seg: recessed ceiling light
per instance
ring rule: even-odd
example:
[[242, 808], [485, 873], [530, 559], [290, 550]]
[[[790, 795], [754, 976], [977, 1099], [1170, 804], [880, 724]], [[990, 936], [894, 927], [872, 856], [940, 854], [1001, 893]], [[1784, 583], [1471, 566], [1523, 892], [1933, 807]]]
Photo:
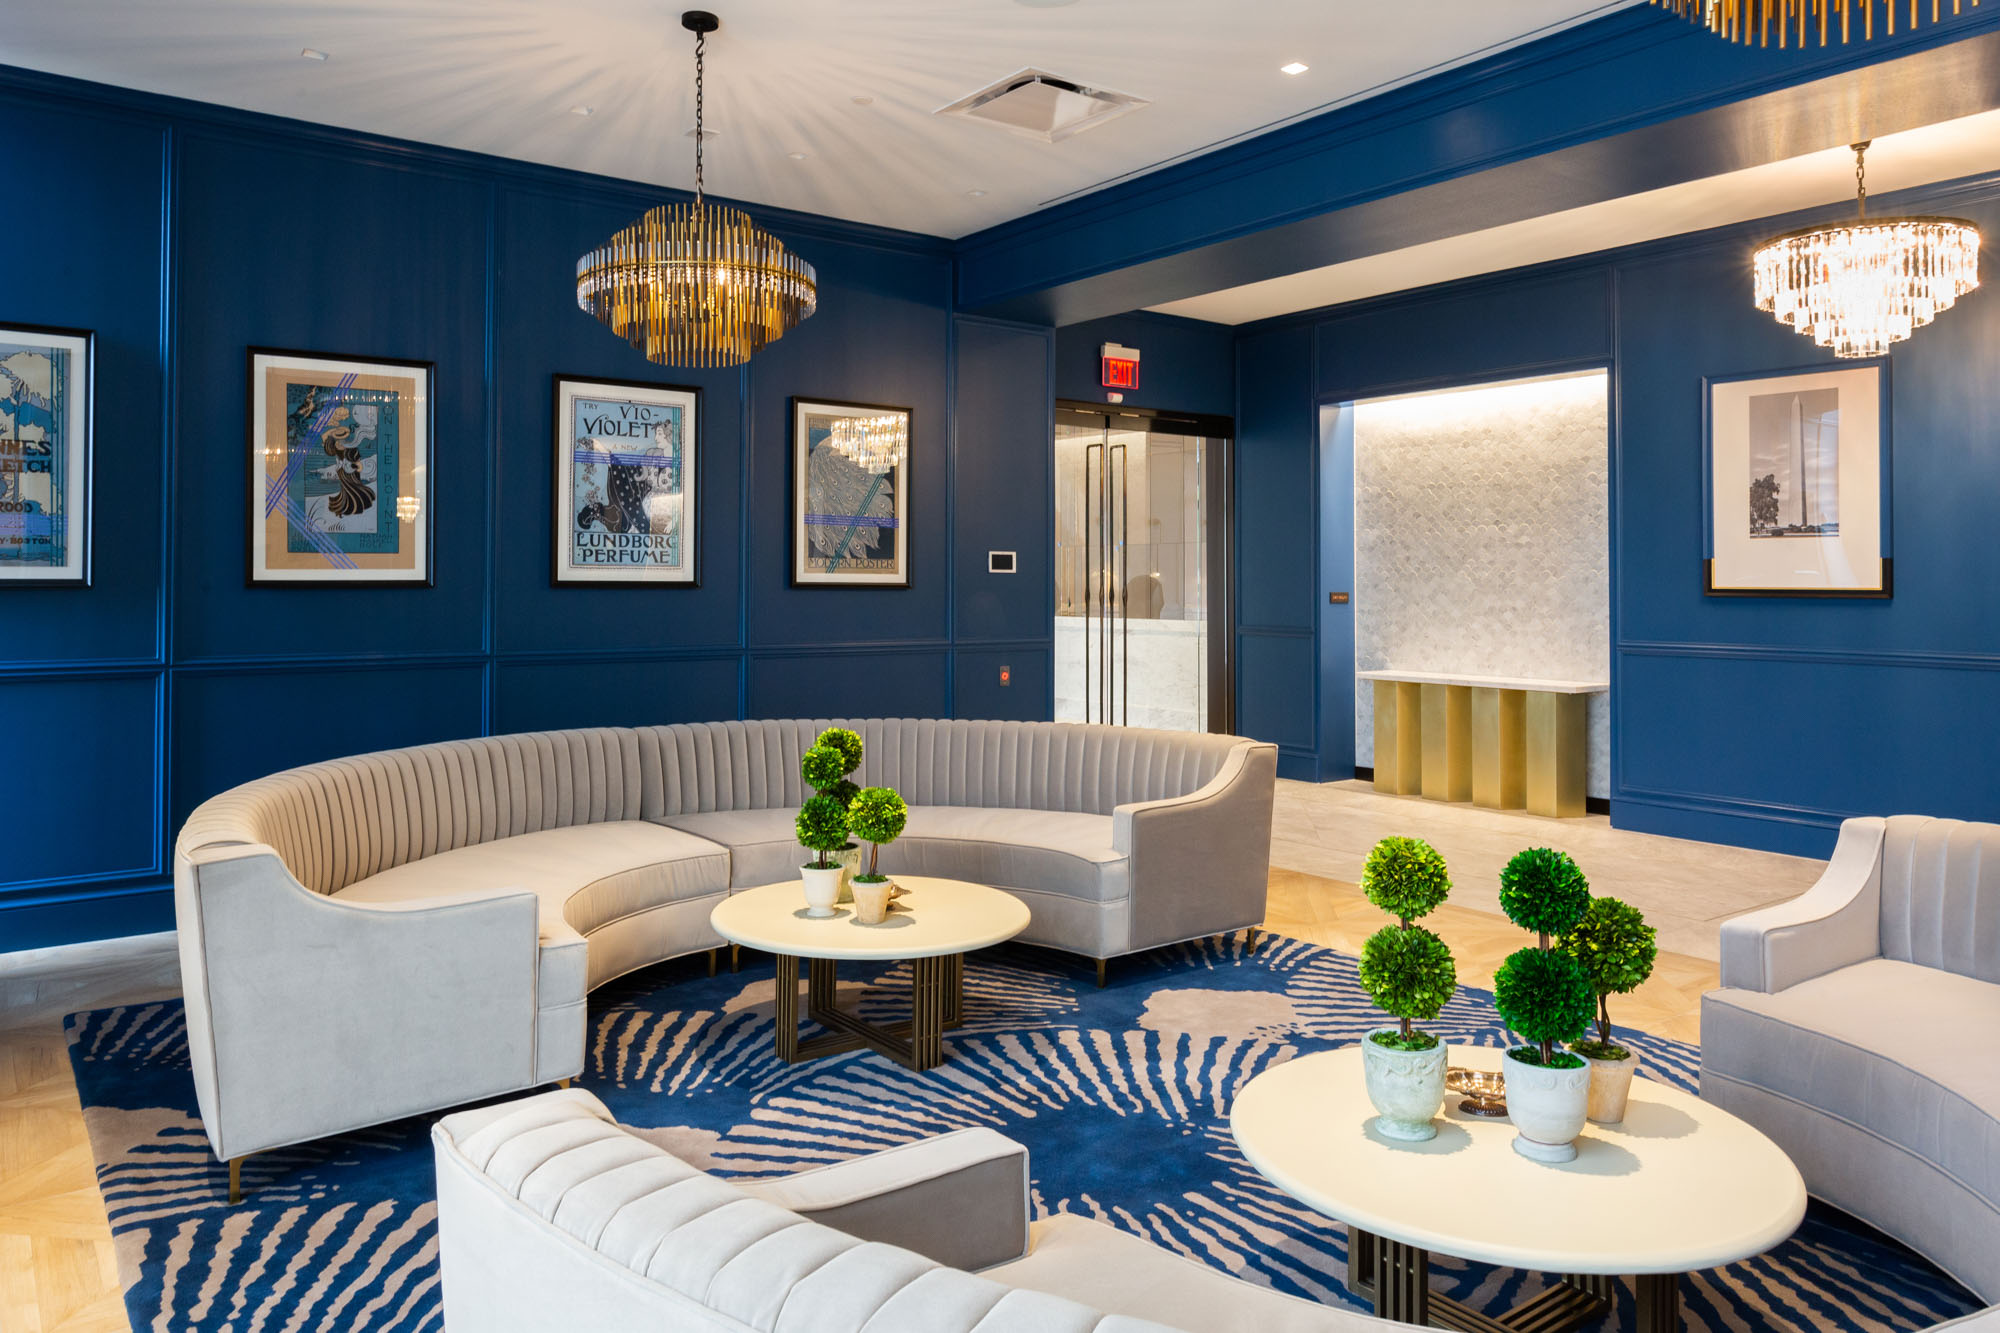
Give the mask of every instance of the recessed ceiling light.
[[1295, 76], [1305, 72], [1310, 68], [1304, 62], [1294, 61], [1281, 66], [1281, 72], [1288, 75]]
[[300, 53], [301, 57], [308, 60], [323, 62], [329, 59], [328, 52], [308, 47], [302, 49]]
[[987, 193], [986, 189], [975, 188], [967, 191], [968, 196], [976, 198], [985, 197]]
[[569, 114], [580, 117], [587, 117], [594, 114], [594, 107], [580, 104], [569, 108]]
[[862, 95], [858, 95], [851, 98], [852, 103], [859, 106], [867, 106], [872, 104], [874, 100], [872, 96]]
[[791, 160], [798, 161], [804, 160], [810, 155], [803, 151], [792, 151], [787, 155]]

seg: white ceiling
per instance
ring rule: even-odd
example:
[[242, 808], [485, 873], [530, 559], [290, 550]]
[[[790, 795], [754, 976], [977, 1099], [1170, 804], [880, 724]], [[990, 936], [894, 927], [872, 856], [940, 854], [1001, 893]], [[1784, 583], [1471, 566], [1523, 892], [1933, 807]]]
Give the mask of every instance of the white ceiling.
[[[1853, 152], [1838, 148], [1507, 224], [1152, 307], [1158, 311], [1231, 325], [1790, 212], [1855, 198]], [[2000, 170], [2000, 110], [1875, 138], [1866, 156], [1870, 195]]]
[[[1071, 194], [1637, 1], [1629, 0], [1145, 0], [706, 0], [724, 24], [709, 43], [707, 184], [713, 192], [747, 201], [954, 237], [1030, 212]], [[672, 0], [17, 0], [0, 23], [0, 63], [660, 185], [692, 187], [692, 41]], [[934, 110], [1029, 65], [1150, 100], [1150, 106], [1059, 144], [1035, 143], [989, 126], [935, 117]], [[1296, 77], [1278, 71], [1294, 59], [1311, 67]], [[323, 63], [300, 58], [307, 46], [329, 54]]]

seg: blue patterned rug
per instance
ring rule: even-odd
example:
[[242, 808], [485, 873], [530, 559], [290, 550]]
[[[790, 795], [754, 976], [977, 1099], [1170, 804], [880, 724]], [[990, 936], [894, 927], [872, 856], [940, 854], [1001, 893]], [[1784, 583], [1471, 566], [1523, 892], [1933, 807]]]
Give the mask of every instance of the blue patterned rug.
[[[1012, 947], [974, 957], [967, 972], [966, 1026], [951, 1035], [952, 1062], [921, 1076], [864, 1051], [790, 1067], [773, 1055], [768, 961], [746, 958], [742, 974], [707, 978], [693, 959], [664, 964], [603, 988], [593, 998], [586, 1085], [623, 1121], [693, 1162], [729, 1176], [769, 1176], [969, 1125], [988, 1125], [1030, 1147], [1036, 1213], [1086, 1213], [1245, 1279], [1327, 1303], [1355, 1304], [1343, 1285], [1345, 1232], [1268, 1185], [1236, 1152], [1226, 1115], [1236, 1090], [1253, 1075], [1296, 1055], [1349, 1044], [1381, 1020], [1359, 991], [1351, 957], [1294, 941], [1268, 938], [1249, 955], [1238, 940], [1168, 949], [1113, 965], [1111, 986], [1100, 992], [1087, 969], [1057, 955]], [[242, 1207], [226, 1205], [226, 1170], [210, 1156], [196, 1114], [179, 1003], [105, 1009], [68, 1019], [69, 1042], [135, 1331], [441, 1330], [428, 1120], [414, 1120], [249, 1159]], [[1908, 1250], [1816, 1204], [1797, 1235], [1769, 1255], [1683, 1279], [1686, 1327], [1716, 1333], [1917, 1330], [1976, 1308], [1972, 1297]], [[1439, 1258], [1432, 1269], [1439, 1288], [1487, 1310], [1511, 1305], [1540, 1289], [1539, 1276]], [[1499, 1046], [1506, 1040], [1487, 993], [1464, 990], [1433, 1029], [1457, 1042]], [[1621, 1031], [1655, 1077], [1692, 1088], [1698, 1067], [1694, 1046]], [[909, 974], [898, 966], [851, 987], [864, 1012], [895, 1013]], [[1629, 1288], [1608, 1327], [1632, 1326]]]

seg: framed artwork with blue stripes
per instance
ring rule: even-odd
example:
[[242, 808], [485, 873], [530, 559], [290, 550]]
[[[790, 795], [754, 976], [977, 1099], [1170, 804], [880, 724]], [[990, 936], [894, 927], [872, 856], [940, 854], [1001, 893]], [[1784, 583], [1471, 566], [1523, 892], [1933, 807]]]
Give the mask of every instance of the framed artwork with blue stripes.
[[89, 583], [92, 333], [82, 330], [14, 325], [0, 327], [0, 587], [84, 587]]
[[433, 411], [432, 363], [252, 348], [249, 352], [248, 582], [253, 585], [431, 586]]
[[793, 447], [790, 486], [791, 586], [911, 587], [909, 538], [912, 411], [905, 407], [795, 397], [791, 401]]
[[698, 587], [700, 391], [694, 388], [630, 381], [554, 377], [553, 580], [554, 585]]

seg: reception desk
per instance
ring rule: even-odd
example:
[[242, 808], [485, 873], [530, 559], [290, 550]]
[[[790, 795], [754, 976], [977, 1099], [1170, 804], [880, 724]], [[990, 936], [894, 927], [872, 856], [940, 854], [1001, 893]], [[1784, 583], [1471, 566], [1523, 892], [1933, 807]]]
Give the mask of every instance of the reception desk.
[[1377, 790], [1559, 817], [1578, 817], [1586, 813], [1588, 758], [1586, 698], [1608, 690], [1608, 682], [1508, 678], [1416, 672], [1359, 671], [1356, 679], [1374, 682], [1375, 785]]

